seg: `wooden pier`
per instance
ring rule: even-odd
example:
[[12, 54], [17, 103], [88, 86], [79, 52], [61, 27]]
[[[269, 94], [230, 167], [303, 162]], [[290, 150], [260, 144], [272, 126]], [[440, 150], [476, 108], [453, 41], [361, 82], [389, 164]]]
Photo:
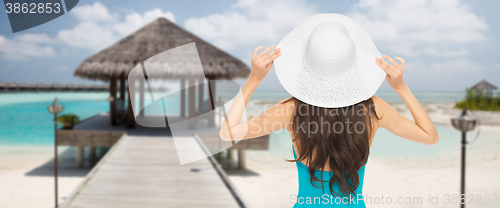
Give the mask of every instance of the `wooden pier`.
[[[82, 132], [88, 132], [87, 136], [72, 136], [68, 133], [60, 143], [62, 145], [78, 144], [88, 146], [103, 144], [108, 144], [115, 141], [115, 135], [118, 136], [115, 143], [109, 151], [90, 172], [82, 183], [60, 207], [71, 208], [97, 208], [102, 207], [111, 208], [115, 207], [126, 208], [139, 207], [143, 208], [152, 207], [248, 207], [236, 189], [231, 183], [222, 169], [212, 156], [184, 165], [180, 165], [173, 138], [168, 130], [164, 128], [147, 128], [141, 127], [131, 130], [120, 127], [115, 128], [112, 140], [106, 139], [106, 122], [109, 117], [105, 114], [101, 114], [75, 127], [76, 135], [82, 135]], [[191, 144], [197, 144], [189, 148], [201, 149], [207, 153], [210, 151], [198, 136], [184, 138], [192, 140]], [[95, 139], [91, 141], [92, 135], [103, 138], [105, 142], [98, 143]], [[205, 142], [208, 134], [203, 134]]]

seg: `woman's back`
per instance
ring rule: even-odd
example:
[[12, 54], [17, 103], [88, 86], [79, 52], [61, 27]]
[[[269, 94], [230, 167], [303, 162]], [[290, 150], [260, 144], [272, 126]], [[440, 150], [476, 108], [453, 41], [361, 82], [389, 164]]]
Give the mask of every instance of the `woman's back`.
[[290, 134], [293, 143], [292, 148], [294, 159], [288, 161], [296, 163], [298, 174], [299, 191], [295, 200], [295, 207], [310, 206], [325, 207], [335, 205], [335, 207], [365, 207], [362, 195], [365, 168], [374, 134], [378, 127], [377, 123], [379, 119], [376, 112], [372, 98], [353, 105], [340, 108], [326, 108], [310, 105], [295, 98], [291, 98], [282, 102], [292, 106], [289, 114], [290, 124], [287, 128]]
[[[365, 207], [365, 205], [362, 195], [363, 184], [366, 164], [358, 171], [359, 179], [360, 179], [358, 188], [354, 191], [355, 195], [350, 195], [342, 194], [338, 196], [334, 196], [330, 193], [329, 182], [333, 175], [333, 173], [329, 171], [324, 171], [316, 170], [315, 173], [316, 177], [324, 180], [323, 184], [316, 182], [311, 183], [311, 178], [309, 172], [309, 167], [299, 161], [296, 164], [298, 175], [298, 185], [299, 183], [298, 193], [295, 199], [295, 203], [294, 207], [331, 207], [333, 204], [336, 207]], [[340, 192], [340, 188], [338, 184], [334, 184], [333, 188], [336, 192]], [[295, 149], [292, 145], [293, 156], [297, 160]]]

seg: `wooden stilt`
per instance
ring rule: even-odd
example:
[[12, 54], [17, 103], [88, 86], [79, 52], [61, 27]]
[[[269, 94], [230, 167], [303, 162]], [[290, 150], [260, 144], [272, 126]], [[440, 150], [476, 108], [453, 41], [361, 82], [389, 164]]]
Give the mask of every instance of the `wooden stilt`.
[[145, 103], [144, 97], [145, 89], [145, 80], [143, 79], [139, 79], [139, 108], [138, 110], [140, 111], [139, 116], [143, 117], [144, 115], [144, 110], [143, 110]]
[[199, 80], [198, 87], [198, 115], [201, 115], [202, 113], [203, 104], [204, 100], [204, 78], [203, 78]]
[[192, 78], [191, 78], [187, 81], [189, 82], [188, 97], [188, 117], [190, 120], [188, 123], [188, 128], [191, 129], [195, 129], [196, 127], [195, 110], [195, 97], [196, 89], [195, 82], [196, 80]]
[[[215, 77], [209, 77], [208, 79], [208, 83], [209, 97], [212, 109], [214, 111], [217, 106], [215, 105], [216, 87]], [[212, 118], [209, 118], [208, 122], [208, 126], [213, 127], [215, 126], [215, 112], [212, 113]]]
[[110, 79], [110, 97], [114, 98], [112, 102], [110, 102], [110, 115], [112, 119], [112, 124], [115, 125], [116, 125], [116, 103], [117, 79], [115, 75], [112, 75]]
[[246, 150], [244, 149], [238, 149], [238, 168], [241, 169], [246, 169]]
[[76, 151], [76, 163], [78, 168], [83, 168], [84, 166], [84, 147], [82, 146], [77, 146], [75, 147]]
[[185, 117], [186, 115], [186, 88], [185, 90], [186, 83], [185, 85], [186, 81], [185, 78], [181, 78], [180, 85], [180, 94], [181, 92], [180, 99], [180, 115], [181, 117]]
[[96, 147], [90, 147], [90, 157], [92, 158], [96, 158], [97, 156], [97, 152]]
[[[131, 129], [135, 128], [135, 119], [133, 109], [131, 97], [130, 92], [129, 90], [128, 96], [128, 100], [127, 115], [127, 123], [126, 128]], [[134, 84], [133, 82], [132, 84]], [[129, 84], [130, 86], [130, 83]]]
[[121, 98], [124, 102], [125, 100], [125, 91], [126, 85], [125, 81], [126, 82], [125, 76], [126, 75], [122, 74], [120, 76], [120, 100]]

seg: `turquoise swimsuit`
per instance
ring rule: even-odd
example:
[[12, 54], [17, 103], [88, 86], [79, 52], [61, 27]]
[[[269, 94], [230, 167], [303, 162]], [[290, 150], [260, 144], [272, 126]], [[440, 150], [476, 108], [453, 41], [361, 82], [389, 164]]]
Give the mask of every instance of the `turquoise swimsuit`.
[[[330, 194], [329, 183], [333, 173], [328, 171], [323, 171], [323, 176], [322, 180], [327, 181], [323, 183], [323, 189], [320, 182], [313, 181], [317, 187], [315, 187], [311, 184], [308, 166], [299, 161], [296, 163], [298, 174], [299, 189], [296, 199], [292, 198], [295, 202], [294, 208], [303, 207], [334, 207], [365, 208], [364, 198], [362, 195], [361, 197], [363, 184], [366, 163], [358, 172], [360, 181], [358, 189], [354, 191], [358, 197], [357, 199], [354, 195], [348, 195], [342, 194], [336, 197], [334, 197]], [[337, 182], [333, 187], [334, 191], [339, 192], [340, 188]], [[316, 170], [315, 174], [317, 178], [321, 178], [321, 170]], [[292, 144], [292, 150], [294, 154], [294, 158], [297, 159], [296, 154]]]

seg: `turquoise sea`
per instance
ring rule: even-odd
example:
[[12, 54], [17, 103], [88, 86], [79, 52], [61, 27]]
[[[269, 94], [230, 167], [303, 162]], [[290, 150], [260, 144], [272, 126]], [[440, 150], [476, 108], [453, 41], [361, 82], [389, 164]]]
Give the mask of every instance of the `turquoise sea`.
[[58, 97], [58, 104], [65, 106], [61, 114], [72, 113], [78, 115], [82, 119], [89, 117], [98, 113], [108, 111], [109, 105], [105, 99], [109, 95], [106, 93], [4, 93], [0, 95], [0, 145], [52, 145], [54, 137], [54, 121], [53, 114], [49, 113], [47, 107], [52, 104], [54, 98]]
[[[108, 93], [82, 92], [75, 93], [65, 92], [58, 93], [4, 93], [0, 94], [0, 146], [23, 145], [52, 145], [54, 136], [53, 127], [53, 116], [48, 112], [47, 108], [57, 96], [60, 104], [64, 106], [63, 114], [68, 113], [73, 113], [78, 115], [82, 120], [98, 113], [108, 111], [109, 104], [104, 100], [108, 97]], [[409, 155], [421, 155], [424, 151], [426, 156], [433, 157], [438, 156], [444, 152], [458, 150], [460, 134], [450, 126], [442, 125], [438, 125], [437, 127], [442, 139], [438, 145], [432, 146], [422, 145], [407, 141], [400, 138], [383, 129], [379, 130], [373, 148], [373, 152], [380, 156]], [[451, 103], [463, 99], [465, 93], [457, 92], [414, 92], [420, 102], [446, 102]], [[281, 132], [274, 132], [271, 137], [270, 151], [278, 154], [289, 150], [288, 146], [291, 145], [288, 132], [283, 131]], [[285, 92], [255, 92], [251, 100], [259, 100], [263, 102], [276, 102], [291, 96]], [[379, 92], [375, 94], [388, 102], [402, 102], [397, 94], [393, 92]], [[171, 104], [167, 112], [175, 114], [179, 106], [179, 98], [171, 96], [167, 102]], [[494, 137], [483, 133], [480, 137]], [[224, 97], [224, 93], [220, 93], [220, 96]], [[475, 135], [473, 131], [470, 135]]]

